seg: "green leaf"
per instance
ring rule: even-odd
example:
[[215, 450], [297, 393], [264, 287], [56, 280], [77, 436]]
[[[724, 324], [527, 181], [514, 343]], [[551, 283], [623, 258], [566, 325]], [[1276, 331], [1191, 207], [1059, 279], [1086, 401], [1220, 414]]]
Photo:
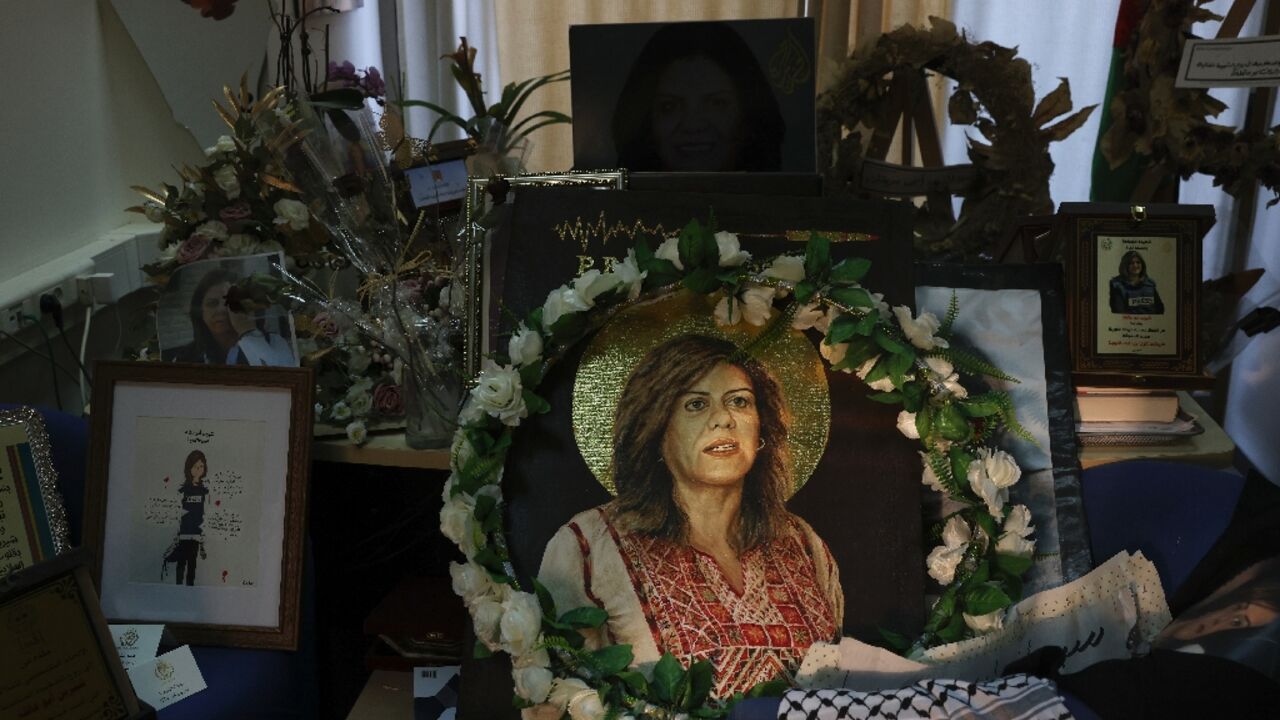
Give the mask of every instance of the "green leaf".
[[481, 641], [477, 640], [474, 645], [473, 650], [473, 658], [478, 659], [484, 659], [492, 656], [494, 654]]
[[309, 99], [310, 104], [315, 108], [332, 109], [359, 110], [364, 107], [365, 95], [357, 88], [338, 88], [313, 94]]
[[986, 583], [970, 589], [965, 595], [963, 601], [965, 612], [971, 615], [984, 615], [1008, 607], [1011, 603], [1011, 599], [998, 587], [991, 583]]
[[718, 267], [719, 259], [718, 246], [712, 234], [695, 219], [690, 221], [682, 230], [678, 238], [679, 257], [686, 270], [705, 269], [711, 270]]
[[965, 626], [961, 613], [957, 612], [951, 616], [944, 626], [937, 631], [937, 636], [940, 641], [944, 643], [953, 642], [960, 639], [964, 632]]
[[985, 558], [977, 562], [972, 573], [965, 582], [966, 588], [981, 585], [990, 579], [990, 565]]
[[563, 315], [555, 321], [549, 329], [552, 338], [557, 342], [562, 343], [579, 335], [586, 329], [586, 312], [572, 312]]
[[837, 287], [827, 291], [827, 297], [843, 306], [847, 308], [872, 308], [874, 304], [870, 295], [864, 288], [844, 287]]
[[676, 695], [683, 681], [685, 672], [680, 663], [671, 653], [665, 653], [654, 666], [651, 684], [656, 699], [662, 703], [671, 703], [675, 701]]
[[519, 374], [523, 388], [535, 388], [540, 384], [543, 374], [543, 362], [536, 362], [519, 368]]
[[898, 404], [902, 402], [903, 398], [901, 392], [881, 392], [868, 395], [868, 398], [873, 401], [885, 404]]
[[[901, 389], [904, 400], [904, 409], [910, 412], [918, 413], [923, 406], [925, 401], [927, 392], [923, 383], [919, 381], [903, 382]], [[927, 435], [921, 435], [923, 439]]]
[[876, 326], [872, 334], [872, 337], [878, 345], [888, 352], [893, 353], [906, 353], [910, 352], [914, 361], [914, 352], [910, 346], [899, 341], [887, 332], [883, 326]]
[[937, 425], [939, 433], [946, 439], [957, 442], [967, 440], [973, 432], [967, 420], [954, 403], [947, 403], [938, 409]]
[[895, 387], [900, 387], [904, 384], [907, 373], [911, 370], [914, 365], [915, 357], [913, 352], [908, 351], [889, 355], [885, 361], [887, 373]]
[[1033, 563], [1033, 559], [1029, 557], [1016, 556], [999, 553], [995, 555], [995, 564], [998, 569], [1012, 576], [1019, 578], [1030, 569]]
[[877, 626], [877, 630], [882, 639], [887, 647], [895, 652], [900, 654], [908, 650], [912, 644], [911, 640], [901, 634], [885, 628]]
[[830, 252], [830, 240], [813, 232], [807, 244], [804, 264], [806, 280], [820, 285], [826, 281], [831, 269]]
[[607, 646], [593, 652], [591, 656], [593, 664], [601, 675], [612, 675], [627, 669], [634, 658], [631, 646], [626, 644]]
[[871, 265], [869, 260], [862, 258], [846, 258], [833, 267], [830, 276], [831, 282], [839, 284], [849, 284], [859, 282], [867, 273]]
[[955, 595], [956, 589], [952, 587], [947, 589], [934, 604], [930, 612], [930, 618], [925, 627], [925, 632], [938, 632], [954, 614], [956, 604]]
[[797, 283], [794, 292], [797, 301], [802, 304], [808, 303], [816, 293], [818, 289], [816, 284], [807, 280]]
[[974, 521], [983, 531], [988, 537], [994, 539], [998, 538], [998, 530], [996, 526], [995, 519], [988, 513], [984, 511], [974, 512]]
[[494, 511], [497, 505], [497, 498], [491, 495], [480, 495], [475, 498], [475, 507], [473, 513], [473, 517], [479, 522], [483, 523]]
[[715, 272], [706, 268], [697, 268], [684, 277], [684, 286], [695, 293], [706, 295], [720, 288], [722, 283], [717, 279]]
[[685, 709], [692, 709], [700, 707], [705, 704], [710, 695], [714, 680], [714, 667], [710, 661], [705, 659], [695, 662], [688, 670], [689, 692], [683, 704]]
[[552, 618], [556, 618], [556, 610], [554, 600], [549, 591], [536, 577], [532, 580], [536, 596], [545, 617]]
[[853, 337], [857, 334], [859, 319], [854, 316], [846, 314], [841, 314], [835, 320], [831, 322], [824, 342], [829, 345], [836, 345], [845, 341]]
[[988, 417], [996, 414], [1000, 412], [1000, 407], [998, 403], [983, 396], [974, 396], [965, 400], [959, 402], [959, 406], [963, 413], [970, 417]]
[[750, 698], [771, 697], [780, 697], [791, 688], [790, 684], [786, 681], [782, 679], [771, 679], [773, 680], [764, 681], [755, 685], [746, 693], [746, 697]]
[[640, 696], [645, 696], [649, 694], [649, 683], [641, 672], [633, 670], [624, 670], [615, 674], [623, 682], [633, 695]]
[[1015, 602], [1023, 597], [1023, 582], [1021, 574], [1001, 574], [999, 579], [1007, 595]]
[[880, 320], [878, 312], [868, 311], [860, 317], [856, 330], [859, 335], [870, 336], [876, 328]]
[[967, 483], [967, 471], [969, 466], [973, 459], [973, 456], [961, 448], [957, 447], [952, 447], [948, 452], [948, 459], [953, 477], [957, 479], [957, 482], [963, 484]]
[[550, 411], [551, 407], [548, 401], [528, 389], [522, 389], [522, 396], [528, 409], [531, 414], [542, 414]]
[[933, 411], [931, 407], [924, 405], [915, 413], [915, 425], [920, 438], [928, 438], [932, 429], [933, 421]]
[[850, 339], [844, 360], [834, 366], [832, 370], [855, 369], [859, 368], [867, 361], [880, 353], [879, 347], [867, 337], [858, 336]]
[[596, 628], [602, 626], [608, 619], [608, 613], [602, 608], [590, 606], [585, 606], [570, 610], [560, 617], [560, 622], [574, 628]]

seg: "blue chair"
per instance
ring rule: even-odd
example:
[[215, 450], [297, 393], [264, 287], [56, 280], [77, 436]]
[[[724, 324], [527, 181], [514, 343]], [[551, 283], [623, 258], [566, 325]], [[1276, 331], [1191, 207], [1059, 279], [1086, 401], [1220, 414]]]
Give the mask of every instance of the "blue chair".
[[[207, 684], [207, 689], [158, 712], [158, 720], [223, 720], [227, 718], [250, 720], [298, 720], [318, 717], [313, 563], [308, 542], [304, 556], [299, 647], [296, 652], [231, 648], [192, 646], [192, 652]], [[69, 540], [72, 546], [80, 546], [83, 521], [87, 455], [89, 443], [89, 424], [85, 419], [55, 410], [39, 408], [49, 437], [50, 450], [68, 517]], [[13, 409], [19, 406], [0, 404], [0, 409]]]

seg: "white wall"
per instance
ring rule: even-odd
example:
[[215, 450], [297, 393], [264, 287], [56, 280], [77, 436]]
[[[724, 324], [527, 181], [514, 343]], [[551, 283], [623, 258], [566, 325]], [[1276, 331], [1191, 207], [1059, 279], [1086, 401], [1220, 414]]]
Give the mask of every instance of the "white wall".
[[0, 64], [9, 76], [0, 110], [0, 257], [0, 282], [88, 244], [107, 232], [139, 217], [122, 211], [139, 200], [129, 185], [152, 185], [177, 179], [171, 165], [197, 161], [203, 154], [190, 135], [175, 122], [148, 69], [109, 4], [95, 0], [0, 0]]

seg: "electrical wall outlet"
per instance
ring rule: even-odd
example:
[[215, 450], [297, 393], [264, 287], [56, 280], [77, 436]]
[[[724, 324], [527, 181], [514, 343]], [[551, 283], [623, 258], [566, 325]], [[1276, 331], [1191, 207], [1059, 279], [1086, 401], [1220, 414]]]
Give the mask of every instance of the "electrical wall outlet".
[[0, 315], [0, 330], [11, 335], [17, 333], [22, 324], [21, 318], [23, 311], [23, 305], [20, 303], [5, 307]]

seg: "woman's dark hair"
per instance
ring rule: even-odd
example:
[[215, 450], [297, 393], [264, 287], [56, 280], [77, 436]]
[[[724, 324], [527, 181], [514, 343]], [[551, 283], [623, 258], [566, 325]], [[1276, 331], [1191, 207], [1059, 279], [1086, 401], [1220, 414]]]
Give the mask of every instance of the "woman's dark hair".
[[1131, 259], [1137, 258], [1142, 265], [1141, 279], [1147, 279], [1147, 264], [1141, 254], [1136, 250], [1130, 250], [1123, 255], [1119, 263], [1118, 274], [1122, 281], [1127, 281], [1129, 276], [1128, 269], [1128, 265]]
[[753, 171], [775, 171], [781, 169], [781, 147], [786, 128], [774, 93], [752, 50], [734, 29], [722, 22], [670, 23], [659, 29], [647, 42], [633, 65], [614, 110], [611, 127], [620, 167], [642, 171], [663, 169], [653, 134], [652, 111], [659, 81], [668, 66], [674, 61], [702, 57], [717, 65], [733, 82], [741, 110], [744, 134], [736, 170]]
[[239, 277], [225, 268], [215, 268], [204, 275], [196, 286], [189, 303], [189, 318], [193, 333], [193, 345], [198, 355], [206, 359], [220, 364], [225, 362], [226, 357], [203, 318], [203, 300], [209, 289], [219, 284], [235, 282]]
[[716, 365], [726, 363], [742, 369], [752, 381], [763, 445], [745, 479], [736, 535], [729, 540], [739, 552], [770, 542], [777, 537], [785, 517], [785, 494], [791, 484], [787, 441], [789, 418], [781, 388], [759, 361], [742, 355], [730, 341], [699, 335], [680, 335], [653, 348], [634, 369], [620, 398], [614, 425], [612, 475], [619, 494], [613, 504], [613, 515], [627, 530], [680, 541], [686, 540], [688, 520], [674, 498], [674, 479], [660, 455], [668, 424], [681, 396]]
[[205, 456], [203, 452], [199, 450], [194, 450], [189, 453], [184, 464], [184, 486], [192, 485], [194, 481], [192, 475], [192, 469], [197, 462], [202, 462], [205, 466], [205, 473], [201, 478], [207, 477], [208, 469], [208, 464]]

